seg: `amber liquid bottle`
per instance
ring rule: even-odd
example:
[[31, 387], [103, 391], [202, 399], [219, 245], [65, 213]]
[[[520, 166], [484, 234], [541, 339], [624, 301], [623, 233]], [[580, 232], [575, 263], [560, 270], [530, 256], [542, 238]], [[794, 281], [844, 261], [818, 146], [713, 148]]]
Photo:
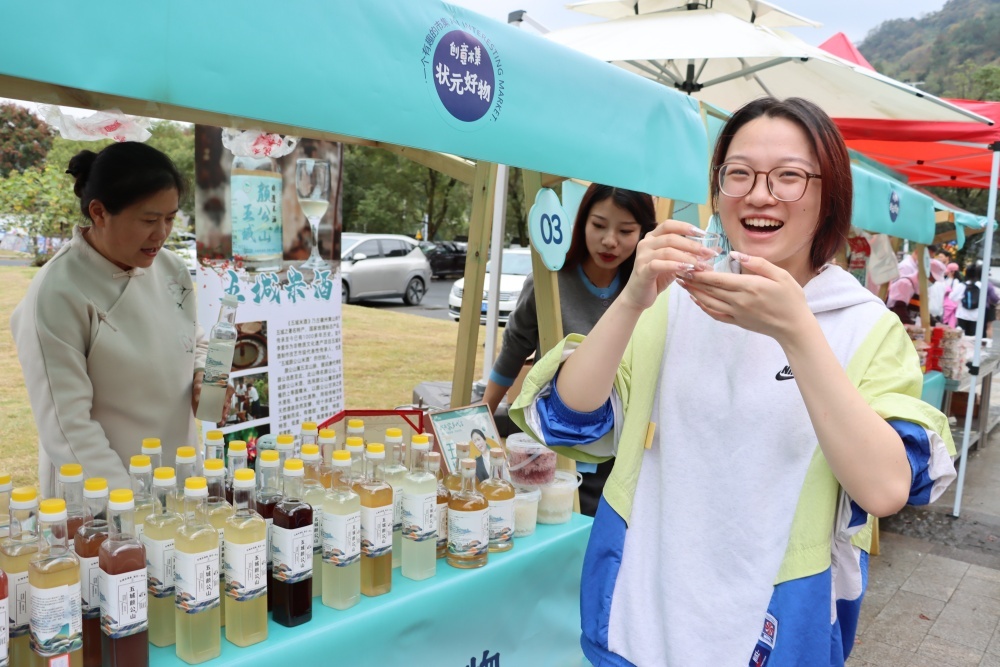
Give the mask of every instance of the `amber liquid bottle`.
[[470, 444], [467, 442], [460, 442], [455, 444], [456, 450], [456, 461], [459, 465], [456, 466], [455, 471], [448, 475], [444, 480], [444, 485], [452, 495], [462, 489], [462, 479], [460, 463], [463, 459], [470, 458]]
[[337, 448], [337, 440], [335, 431], [328, 429], [321, 429], [318, 435], [318, 443], [321, 455], [320, 476], [321, 482], [325, 489], [330, 490], [334, 487], [332, 480], [333, 474], [332, 457]]
[[31, 559], [29, 566], [31, 658], [31, 667], [82, 667], [82, 622], [80, 608], [80, 577], [79, 562], [68, 542], [65, 501], [61, 499], [46, 499], [39, 504], [39, 531], [40, 537], [38, 551]]
[[0, 567], [8, 576], [9, 600], [9, 655], [11, 667], [28, 667], [32, 658], [29, 635], [28, 572], [29, 561], [38, 550], [38, 500], [36, 490], [32, 487], [19, 487], [12, 490], [9, 514], [9, 535], [0, 542]]
[[488, 503], [476, 487], [476, 462], [469, 457], [460, 460], [460, 468], [463, 484], [461, 490], [452, 494], [449, 504], [449, 539], [447, 560], [448, 564], [456, 568], [467, 569], [482, 567], [487, 565], [489, 541], [489, 526]]
[[274, 508], [281, 499], [281, 491], [279, 473], [279, 454], [274, 450], [266, 450], [261, 452], [257, 460], [258, 469], [257, 476], [256, 511], [265, 521], [267, 527], [266, 548], [268, 576], [267, 581], [267, 608], [269, 612], [273, 609], [274, 582], [272, 568], [272, 559], [271, 552], [273, 517]]
[[284, 482], [283, 498], [275, 507], [273, 513], [272, 544], [272, 563], [274, 600], [272, 604], [272, 617], [275, 622], [287, 627], [294, 627], [312, 620], [313, 515], [313, 508], [303, 500], [304, 467], [301, 459], [291, 458], [285, 461], [283, 474]]
[[148, 667], [149, 661], [146, 549], [135, 533], [134, 520], [134, 497], [131, 490], [117, 489], [111, 492], [108, 507], [108, 537], [100, 546], [100, 616], [103, 667]]
[[84, 521], [73, 535], [74, 548], [80, 564], [81, 602], [83, 630], [83, 667], [102, 667], [102, 642], [100, 612], [100, 578], [99, 551], [108, 534], [107, 517], [108, 489], [106, 480], [102, 478], [90, 478], [85, 481], [83, 493], [85, 506]]
[[74, 536], [85, 519], [84, 494], [84, 482], [82, 465], [77, 464], [64, 464], [60, 468], [57, 480], [56, 491], [57, 497], [61, 498], [66, 502], [67, 528], [70, 536]]
[[231, 440], [228, 446], [228, 457], [226, 481], [226, 500], [233, 506], [234, 498], [233, 481], [237, 470], [247, 468], [248, 458], [247, 446], [245, 441], [239, 440]]
[[504, 479], [506, 460], [502, 449], [496, 447], [490, 449], [491, 477], [479, 483], [479, 490], [489, 503], [489, 552], [505, 552], [513, 548], [514, 516], [514, 504], [515, 490], [512, 484]]
[[361, 594], [371, 597], [391, 592], [392, 573], [393, 489], [384, 479], [385, 448], [381, 443], [369, 444], [365, 456], [367, 475], [360, 481], [355, 481], [352, 488], [359, 497], [361, 505]]

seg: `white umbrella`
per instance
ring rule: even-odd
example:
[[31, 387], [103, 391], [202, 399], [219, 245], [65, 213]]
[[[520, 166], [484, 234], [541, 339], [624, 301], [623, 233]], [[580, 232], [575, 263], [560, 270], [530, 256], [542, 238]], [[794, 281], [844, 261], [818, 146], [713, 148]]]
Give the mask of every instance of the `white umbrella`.
[[[713, 9], [728, 13], [752, 23], [769, 27], [820, 27], [821, 24], [787, 11], [768, 2], [761, 0], [709, 0]], [[667, 11], [686, 11], [691, 2], [687, 0], [584, 0], [566, 6], [567, 8], [584, 13], [608, 19], [616, 19], [628, 16]]]
[[[820, 50], [789, 34], [747, 21], [724, 10], [701, 9], [647, 13], [555, 31], [544, 35], [551, 40], [688, 93], [698, 99], [731, 111], [765, 94], [780, 98], [795, 96], [811, 99], [833, 117], [846, 118], [931, 120], [950, 121], [991, 121], [919, 90]], [[748, 0], [726, 0], [732, 4]]]

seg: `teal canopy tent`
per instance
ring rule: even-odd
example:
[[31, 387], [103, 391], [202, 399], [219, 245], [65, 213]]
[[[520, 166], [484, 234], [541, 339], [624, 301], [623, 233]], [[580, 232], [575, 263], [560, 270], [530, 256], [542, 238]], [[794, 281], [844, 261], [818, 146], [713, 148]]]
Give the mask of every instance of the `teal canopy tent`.
[[887, 175], [870, 167], [853, 162], [852, 169], [854, 196], [852, 226], [869, 232], [884, 234], [922, 244], [929, 244], [933, 242], [935, 234], [934, 202], [930, 197]]

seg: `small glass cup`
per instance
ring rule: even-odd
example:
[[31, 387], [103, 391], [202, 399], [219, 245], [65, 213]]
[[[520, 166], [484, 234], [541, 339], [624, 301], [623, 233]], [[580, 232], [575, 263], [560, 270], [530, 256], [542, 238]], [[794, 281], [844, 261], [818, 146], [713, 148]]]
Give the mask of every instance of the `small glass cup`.
[[728, 253], [723, 252], [723, 246], [721, 234], [714, 232], [706, 231], [701, 234], [696, 234], [682, 235], [687, 239], [693, 241], [706, 248], [717, 250], [718, 254], [714, 258], [701, 259], [697, 264], [701, 269], [727, 273], [731, 272], [729, 257]]

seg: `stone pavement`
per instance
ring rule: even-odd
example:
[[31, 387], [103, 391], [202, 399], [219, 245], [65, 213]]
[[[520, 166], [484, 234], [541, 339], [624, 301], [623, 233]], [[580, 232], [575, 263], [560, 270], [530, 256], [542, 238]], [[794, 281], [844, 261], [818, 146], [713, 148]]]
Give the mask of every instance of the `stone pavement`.
[[[868, 591], [862, 606], [857, 642], [847, 667], [1000, 667], [1000, 430], [994, 430], [988, 446], [970, 454], [960, 518], [951, 517], [957, 482], [936, 503], [926, 508], [909, 508], [881, 522], [881, 555], [871, 559]], [[994, 391], [994, 405], [1000, 399]]]

